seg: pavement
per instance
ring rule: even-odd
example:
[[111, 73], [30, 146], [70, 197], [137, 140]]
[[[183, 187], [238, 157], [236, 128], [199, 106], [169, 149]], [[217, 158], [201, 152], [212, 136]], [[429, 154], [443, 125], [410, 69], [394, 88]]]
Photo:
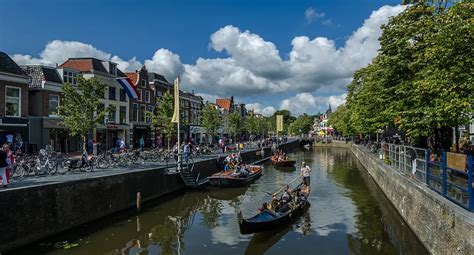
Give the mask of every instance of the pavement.
[[[146, 170], [154, 169], [158, 171], [167, 171], [167, 173], [176, 172], [176, 164], [174, 160], [167, 164], [166, 162], [148, 163], [141, 165], [135, 165], [128, 167], [121, 167], [102, 169], [94, 168], [92, 172], [74, 171], [70, 171], [64, 174], [60, 174], [39, 176], [29, 176], [22, 178], [13, 178], [9, 186], [5, 188], [0, 187], [0, 193], [11, 190], [19, 189], [52, 184], [96, 178], [115, 175]], [[198, 162], [207, 160], [221, 156], [226, 156], [230, 153], [237, 152], [235, 151], [231, 151], [224, 153], [220, 153], [222, 152], [201, 156], [198, 158], [194, 158], [190, 161]], [[242, 150], [242, 152], [255, 150], [258, 148], [251, 148], [247, 147]], [[288, 139], [287, 143], [293, 141], [293, 139]]]

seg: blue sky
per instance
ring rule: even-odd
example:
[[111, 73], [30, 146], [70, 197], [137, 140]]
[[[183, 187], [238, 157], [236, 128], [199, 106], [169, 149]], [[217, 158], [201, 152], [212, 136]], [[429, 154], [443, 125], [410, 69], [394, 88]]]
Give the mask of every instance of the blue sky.
[[[328, 102], [330, 95], [336, 102], [343, 97], [344, 87], [354, 68], [366, 65], [374, 54], [374, 44], [360, 50], [371, 51], [366, 58], [347, 61], [355, 67], [340, 71], [336, 74], [323, 70], [328, 63], [315, 63], [311, 66], [305, 65], [296, 56], [309, 55], [313, 60], [326, 58], [331, 63], [331, 54], [320, 51], [319, 47], [325, 47], [326, 43], [319, 40], [312, 42], [316, 37], [325, 38], [331, 42], [335, 51], [345, 49], [349, 38], [371, 17], [378, 27], [381, 17], [397, 14], [401, 9], [389, 9], [376, 15], [370, 15], [385, 5], [396, 6], [402, 1], [381, 1], [371, 0], [349, 1], [335, 0], [329, 1], [294, 1], [272, 0], [232, 1], [205, 0], [201, 1], [153, 1], [109, 0], [97, 1], [75, 0], [64, 1], [56, 0], [3, 0], [0, 12], [0, 50], [12, 56], [16, 54], [15, 60], [23, 63], [40, 63], [51, 64], [61, 60], [51, 57], [51, 51], [57, 51], [59, 55], [79, 56], [81, 52], [71, 52], [78, 47], [65, 47], [64, 42], [79, 42], [124, 61], [123, 68], [132, 69], [140, 64], [149, 63], [151, 71], [159, 71], [170, 77], [177, 74], [184, 76], [185, 87], [203, 93], [209, 98], [235, 93], [240, 101], [256, 104], [255, 108], [268, 111], [284, 107], [299, 112], [305, 111], [312, 112], [317, 111]], [[291, 104], [293, 100], [300, 101], [309, 100], [309, 107], [299, 107]], [[348, 49], [345, 54], [340, 52], [338, 57], [344, 58], [367, 53], [361, 52], [350, 54]], [[362, 31], [363, 37], [378, 37], [377, 31]], [[55, 40], [60, 42], [49, 46], [48, 54], [40, 56], [47, 44]], [[299, 38], [297, 45], [302, 46], [299, 51], [292, 42], [295, 38]], [[206, 63], [195, 63], [199, 58], [206, 59]], [[365, 38], [359, 38], [358, 43], [364, 44]], [[308, 41], [302, 40], [301, 36], [308, 36]], [[270, 71], [262, 66], [273, 66]], [[317, 74], [311, 76], [312, 67]], [[91, 48], [81, 51], [87, 54]], [[227, 59], [222, 64], [219, 59]], [[154, 53], [161, 49], [159, 55]]]

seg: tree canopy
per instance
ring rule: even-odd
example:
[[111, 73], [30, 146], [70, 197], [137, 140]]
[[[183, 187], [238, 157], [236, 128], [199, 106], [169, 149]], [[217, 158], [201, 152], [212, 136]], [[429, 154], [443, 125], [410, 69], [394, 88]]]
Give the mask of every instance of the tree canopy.
[[474, 43], [473, 25], [474, 4], [469, 2], [461, 2], [450, 5], [425, 3], [431, 1], [414, 1], [414, 4], [382, 26], [383, 35], [379, 38], [381, 47], [378, 54], [369, 65], [355, 72], [352, 82], [348, 85], [348, 94], [345, 105], [337, 109], [330, 117], [330, 123], [337, 129], [346, 134], [355, 133], [369, 134], [393, 126], [397, 127], [413, 138], [426, 137], [431, 135], [437, 130], [447, 127], [453, 127], [469, 123], [473, 116], [474, 83], [473, 79]]
[[68, 130], [69, 134], [73, 136], [80, 135], [82, 138], [84, 149], [85, 147], [87, 134], [89, 130], [96, 128], [98, 123], [102, 122], [106, 114], [110, 111], [115, 109], [111, 106], [104, 108], [101, 100], [105, 93], [107, 86], [99, 81], [98, 78], [86, 79], [81, 76], [78, 76], [77, 81], [77, 85], [71, 85], [70, 83], [66, 83], [62, 88], [63, 95], [61, 104], [58, 109], [58, 114], [62, 119], [61, 125], [65, 126]]
[[161, 98], [158, 99], [153, 112], [147, 113], [151, 115], [151, 127], [156, 130], [163, 134], [168, 141], [168, 149], [170, 145], [169, 143], [172, 138], [176, 136], [177, 132], [177, 128], [176, 124], [171, 122], [174, 110], [174, 102], [173, 97], [169, 91], [166, 91]]
[[201, 123], [202, 125], [207, 131], [211, 136], [213, 141], [214, 136], [216, 136], [218, 129], [222, 126], [222, 122], [220, 113], [218, 109], [217, 109], [209, 103], [207, 103], [204, 107], [202, 111], [201, 118]]

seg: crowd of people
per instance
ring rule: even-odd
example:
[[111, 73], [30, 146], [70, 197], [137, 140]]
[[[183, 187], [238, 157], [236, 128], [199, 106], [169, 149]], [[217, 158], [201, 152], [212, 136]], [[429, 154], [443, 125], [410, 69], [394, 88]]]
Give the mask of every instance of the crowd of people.
[[229, 155], [224, 159], [224, 171], [227, 172], [232, 171], [231, 176], [236, 177], [245, 177], [247, 176], [252, 172], [247, 164], [242, 163], [242, 159], [240, 155], [240, 153], [233, 153]]
[[278, 161], [283, 161], [288, 160], [288, 158], [286, 154], [287, 153], [285, 153], [280, 149], [281, 150], [277, 150], [274, 155], [274, 158]]
[[279, 198], [276, 194], [273, 194], [271, 203], [263, 203], [262, 207], [258, 209], [261, 212], [268, 210], [272, 212], [277, 212], [284, 213], [291, 209], [296, 207], [302, 202], [306, 201], [311, 191], [310, 182], [310, 178], [311, 168], [304, 162], [302, 162], [300, 171], [300, 175], [302, 179], [302, 183], [297, 188], [293, 190], [287, 184]]

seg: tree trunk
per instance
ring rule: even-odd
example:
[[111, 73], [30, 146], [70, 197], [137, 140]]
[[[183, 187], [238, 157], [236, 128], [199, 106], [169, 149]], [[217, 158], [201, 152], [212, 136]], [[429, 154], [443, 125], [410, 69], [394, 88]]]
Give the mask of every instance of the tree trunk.
[[86, 138], [87, 140], [87, 134], [83, 134], [82, 137], [82, 141], [83, 139], [82, 144], [83, 152], [86, 151], [87, 151], [86, 144], [87, 146], [86, 140], [87, 142]]

